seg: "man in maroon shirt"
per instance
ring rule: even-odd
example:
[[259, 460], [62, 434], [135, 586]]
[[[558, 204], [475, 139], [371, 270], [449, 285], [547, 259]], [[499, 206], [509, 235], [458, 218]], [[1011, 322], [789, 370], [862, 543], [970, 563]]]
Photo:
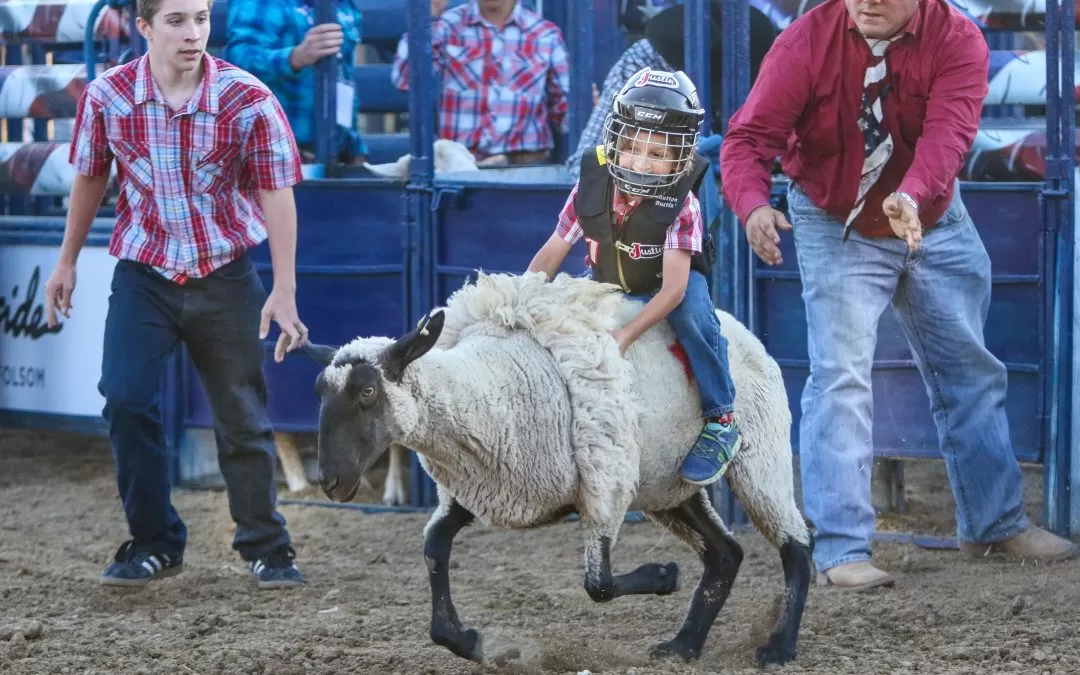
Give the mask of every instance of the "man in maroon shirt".
[[[721, 153], [724, 195], [739, 218], [757, 255], [770, 266], [780, 264], [779, 231], [793, 231], [807, 316], [810, 374], [803, 394], [800, 451], [805, 511], [816, 527], [815, 559], [819, 582], [852, 589], [893, 584], [893, 577], [870, 563], [875, 514], [870, 495], [873, 456], [871, 370], [880, 314], [891, 304], [903, 328], [928, 391], [957, 506], [958, 535], [962, 549], [973, 554], [1000, 552], [1041, 560], [1076, 557], [1077, 546], [1031, 524], [1023, 510], [1021, 474], [1011, 444], [1004, 406], [1007, 370], [984, 346], [983, 329], [991, 293], [989, 258], [960, 197], [957, 178], [963, 156], [974, 140], [987, 87], [989, 50], [977, 26], [942, 0], [827, 0], [785, 28], [767, 56], [746, 103], [733, 117]], [[778, 155], [791, 182], [788, 201], [791, 224], [769, 205], [770, 165]]]

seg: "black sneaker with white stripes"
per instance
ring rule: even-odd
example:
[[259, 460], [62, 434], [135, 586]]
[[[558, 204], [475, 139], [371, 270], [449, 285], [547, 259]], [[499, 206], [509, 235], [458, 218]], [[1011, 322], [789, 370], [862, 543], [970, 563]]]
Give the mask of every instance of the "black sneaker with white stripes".
[[296, 552], [287, 544], [272, 551], [266, 555], [249, 562], [249, 568], [256, 578], [259, 589], [270, 589], [295, 586], [305, 583], [305, 579], [293, 561]]
[[183, 570], [183, 556], [154, 553], [138, 549], [131, 539], [120, 546], [112, 563], [99, 578], [102, 585], [133, 587], [144, 586], [152, 580], [173, 576]]

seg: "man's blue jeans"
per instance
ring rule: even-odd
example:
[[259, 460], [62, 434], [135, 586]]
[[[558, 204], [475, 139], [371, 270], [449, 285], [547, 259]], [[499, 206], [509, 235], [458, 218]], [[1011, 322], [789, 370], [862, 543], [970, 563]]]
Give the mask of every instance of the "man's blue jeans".
[[958, 535], [961, 540], [988, 543], [1012, 538], [1030, 525], [1023, 511], [1021, 472], [1011, 444], [1005, 409], [1007, 374], [1004, 365], [985, 348], [983, 331], [991, 296], [990, 260], [960, 196], [957, 183], [952, 203], [935, 228], [926, 231], [919, 249], [910, 254], [904, 241], [891, 237], [870, 240], [853, 231], [846, 242], [841, 241], [843, 224], [817, 208], [795, 184], [789, 190], [788, 202], [807, 315], [810, 372], [802, 398], [800, 457], [805, 511], [816, 527], [815, 561], [819, 571], [872, 557], [869, 540], [876, 517], [871, 502], [871, 469], [873, 461], [871, 372], [879, 319], [886, 307], [891, 305], [903, 329], [927, 391], [957, 508]]
[[[735, 391], [730, 375], [728, 359], [728, 342], [722, 334], [705, 276], [691, 269], [684, 300], [666, 317], [686, 354], [699, 389], [703, 418], [714, 417], [730, 412], [734, 409]], [[652, 295], [629, 295], [632, 299], [642, 302], [648, 302]]]
[[257, 331], [266, 294], [251, 259], [245, 255], [203, 279], [191, 279], [181, 287], [144, 265], [122, 260], [117, 262], [112, 283], [105, 329], [102, 375], [98, 388], [107, 401], [103, 411], [113, 451], [119, 492], [136, 549], [171, 555], [184, 553], [187, 529], [170, 501], [170, 461], [162, 427], [160, 385], [168, 357], [183, 342], [200, 376], [212, 409], [220, 469], [226, 482], [231, 514], [237, 525], [233, 546], [248, 561], [290, 542], [284, 519], [276, 510], [275, 453], [272, 429], [266, 414], [267, 391], [262, 369], [264, 353]]

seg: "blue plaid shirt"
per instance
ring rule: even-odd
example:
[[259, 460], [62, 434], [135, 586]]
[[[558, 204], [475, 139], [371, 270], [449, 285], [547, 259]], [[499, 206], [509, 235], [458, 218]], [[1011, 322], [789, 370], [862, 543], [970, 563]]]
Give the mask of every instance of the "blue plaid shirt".
[[[228, 41], [222, 55], [225, 60], [253, 74], [269, 87], [279, 101], [287, 116], [298, 144], [313, 149], [315, 138], [316, 113], [314, 108], [316, 67], [308, 67], [295, 74], [289, 64], [289, 56], [293, 48], [300, 44], [308, 30], [315, 25], [314, 0], [229, 0], [227, 18]], [[344, 38], [339, 63], [338, 79], [354, 86], [354, 56], [356, 47], [361, 40], [362, 16], [352, 0], [337, 0], [337, 19], [343, 28]], [[358, 131], [359, 98], [357, 94], [354, 98], [351, 128], [337, 127], [340, 152], [356, 155], [367, 155], [367, 148]]]

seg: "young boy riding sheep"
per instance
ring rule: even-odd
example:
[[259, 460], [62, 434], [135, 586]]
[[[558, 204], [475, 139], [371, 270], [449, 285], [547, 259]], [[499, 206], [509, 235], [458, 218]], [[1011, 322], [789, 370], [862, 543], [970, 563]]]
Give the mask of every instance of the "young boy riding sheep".
[[707, 169], [707, 162], [695, 153], [700, 126], [705, 114], [694, 85], [682, 71], [671, 73], [644, 68], [633, 75], [615, 95], [605, 124], [604, 143], [582, 157], [580, 177], [563, 207], [556, 230], [534, 257], [527, 270], [554, 276], [577, 240], [584, 237], [588, 245], [587, 263], [593, 280], [615, 284], [634, 299], [644, 303], [639, 315], [613, 333], [622, 353], [647, 330], [667, 318], [688, 358], [699, 389], [704, 425], [679, 473], [688, 484], [703, 486], [720, 480], [742, 443], [733, 416], [735, 393], [729, 370], [727, 341], [716, 317], [706, 278], [711, 263], [703, 253], [704, 229], [699, 201], [694, 193]]

